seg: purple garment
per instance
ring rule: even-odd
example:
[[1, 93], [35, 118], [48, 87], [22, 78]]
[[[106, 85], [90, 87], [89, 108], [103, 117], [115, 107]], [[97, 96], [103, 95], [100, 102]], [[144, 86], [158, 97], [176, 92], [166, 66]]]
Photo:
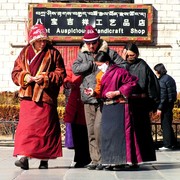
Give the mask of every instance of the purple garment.
[[126, 147], [126, 159], [127, 163], [139, 163], [143, 162], [142, 155], [142, 153], [141, 153], [137, 138], [136, 134], [134, 130], [134, 127], [131, 120], [132, 116], [131, 118], [132, 114], [130, 112], [129, 104], [125, 104], [125, 115], [124, 113], [125, 119], [125, 131]]
[[66, 127], [65, 140], [65, 147], [70, 148], [74, 148], [73, 137], [72, 136], [72, 132], [71, 123], [66, 123]]
[[110, 91], [114, 91], [119, 90], [124, 96], [128, 97], [131, 95], [132, 91], [135, 87], [137, 84], [138, 78], [134, 76], [133, 76], [126, 70], [117, 66], [118, 65], [112, 65], [106, 72], [103, 76], [101, 82], [101, 96], [104, 98], [106, 98], [106, 93]]
[[[102, 162], [108, 164], [129, 163], [142, 163], [142, 158], [137, 139], [131, 119], [131, 115], [130, 111], [129, 104], [121, 104], [117, 103], [112, 105], [104, 105], [102, 112], [102, 127], [101, 132], [102, 138], [101, 142], [102, 158]], [[114, 91], [119, 90], [122, 94], [128, 98], [136, 87], [138, 79], [137, 77], [131, 75], [127, 70], [120, 68], [116, 65], [112, 65], [106, 72], [103, 76], [101, 82], [101, 94], [103, 98], [106, 98], [106, 93], [110, 91]], [[112, 145], [112, 143], [120, 145], [120, 147]], [[107, 129], [108, 128], [110, 133], [107, 134]], [[109, 113], [114, 112], [115, 113]]]

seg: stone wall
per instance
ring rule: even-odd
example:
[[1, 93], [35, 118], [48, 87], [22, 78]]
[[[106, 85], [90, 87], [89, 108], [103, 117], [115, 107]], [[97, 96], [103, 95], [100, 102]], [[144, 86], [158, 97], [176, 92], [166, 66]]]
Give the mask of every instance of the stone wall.
[[28, 19], [28, 3], [44, 3], [48, 1], [46, 0], [1, 0], [0, 3], [0, 56], [0, 91], [14, 91], [18, 89], [18, 87], [14, 85], [14, 84], [11, 79], [11, 73], [14, 63], [14, 61], [17, 57], [22, 48], [22, 45], [25, 45], [26, 43], [25, 23]]
[[[152, 69], [155, 64], [162, 62], [164, 63], [168, 71], [168, 73], [174, 77], [177, 83], [178, 91], [180, 91], [180, 60], [179, 62], [180, 54], [180, 0], [135, 0], [135, 4], [152, 4], [154, 8], [153, 29], [153, 43], [146, 45], [139, 44], [140, 52], [140, 56], [149, 64]], [[11, 79], [11, 72], [13, 67], [14, 61], [17, 57], [23, 46], [27, 43], [26, 38], [26, 23], [28, 20], [28, 3], [46, 3], [48, 0], [1, 0], [0, 5], [0, 70], [0, 91], [14, 91], [18, 89], [18, 87], [14, 85]]]
[[141, 46], [140, 49], [140, 56], [145, 59], [150, 66], [152, 69], [156, 63], [164, 63], [167, 69], [168, 73], [168, 74], [172, 75], [175, 79], [177, 84], [178, 92], [180, 91], [180, 72], [179, 74], [180, 66], [180, 60], [179, 62], [180, 54], [180, 1], [178, 0], [135, 0], [135, 3], [140, 4], [152, 4], [154, 8], [153, 29], [153, 42], [151, 45], [147, 46]]

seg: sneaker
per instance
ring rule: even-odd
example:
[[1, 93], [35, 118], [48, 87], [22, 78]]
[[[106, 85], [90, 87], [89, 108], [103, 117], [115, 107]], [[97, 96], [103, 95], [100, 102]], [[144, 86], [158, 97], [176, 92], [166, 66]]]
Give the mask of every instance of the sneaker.
[[161, 151], [171, 151], [172, 149], [173, 148], [162, 147], [158, 149]]
[[15, 161], [15, 165], [18, 167], [21, 167], [21, 169], [28, 170], [29, 169], [29, 165], [28, 158], [27, 157], [23, 157], [19, 159], [20, 160]]
[[96, 167], [96, 170], [103, 170], [103, 168], [104, 168], [102, 164], [98, 164]]
[[88, 168], [87, 169], [91, 170], [95, 170], [97, 166], [97, 164], [95, 164], [92, 162], [84, 167]]

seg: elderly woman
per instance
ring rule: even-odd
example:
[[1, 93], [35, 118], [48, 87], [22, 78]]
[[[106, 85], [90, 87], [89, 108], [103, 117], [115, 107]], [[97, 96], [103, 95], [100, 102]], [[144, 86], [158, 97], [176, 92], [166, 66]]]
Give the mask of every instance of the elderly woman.
[[29, 36], [29, 44], [23, 48], [16, 60], [15, 59], [14, 67], [12, 71], [12, 79], [15, 84], [20, 87], [19, 92], [20, 102], [20, 106], [19, 121], [15, 136], [15, 141], [14, 156], [18, 157], [18, 159], [15, 163], [16, 166], [20, 167], [25, 170], [29, 169], [28, 158], [36, 158], [41, 160], [39, 167], [39, 169], [48, 169], [48, 159], [54, 159], [62, 156], [61, 132], [60, 127], [57, 110], [57, 99], [60, 87], [63, 83], [63, 81], [66, 75], [64, 64], [62, 57], [58, 50], [53, 47], [49, 42], [45, 27], [41, 24], [36, 24], [30, 29]]
[[[151, 133], [151, 129], [150, 118], [149, 113], [153, 111], [155, 112], [160, 99], [160, 88], [158, 80], [152, 70], [147, 63], [143, 59], [139, 57], [139, 50], [136, 44], [134, 43], [127, 43], [127, 44], [124, 49], [123, 53], [127, 62], [128, 66], [128, 71], [133, 75], [139, 77], [138, 86], [134, 91], [129, 100], [132, 114], [132, 120], [134, 127], [134, 133], [136, 136], [136, 141], [139, 148], [140, 153], [139, 156], [141, 156], [142, 162], [153, 161], [157, 160], [156, 159], [155, 149]], [[134, 164], [135, 167], [138, 164]]]

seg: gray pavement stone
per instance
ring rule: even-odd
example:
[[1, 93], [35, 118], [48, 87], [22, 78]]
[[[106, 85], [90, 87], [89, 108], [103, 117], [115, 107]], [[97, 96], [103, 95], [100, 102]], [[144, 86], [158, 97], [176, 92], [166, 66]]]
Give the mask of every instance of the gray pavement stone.
[[85, 168], [72, 168], [72, 163], [74, 152], [75, 151], [63, 148], [63, 157], [52, 160], [49, 161], [49, 170], [42, 170], [38, 169], [39, 164], [39, 160], [35, 159], [31, 159], [29, 162], [30, 166], [30, 170], [23, 170], [15, 166], [13, 162], [17, 159], [12, 156], [13, 152], [13, 147], [4, 147], [0, 146], [0, 180], [153, 180], [180, 180], [180, 150], [163, 152], [156, 151], [157, 157], [157, 161], [153, 162], [143, 163], [138, 170], [129, 170], [115, 171], [105, 171], [89, 170]]

